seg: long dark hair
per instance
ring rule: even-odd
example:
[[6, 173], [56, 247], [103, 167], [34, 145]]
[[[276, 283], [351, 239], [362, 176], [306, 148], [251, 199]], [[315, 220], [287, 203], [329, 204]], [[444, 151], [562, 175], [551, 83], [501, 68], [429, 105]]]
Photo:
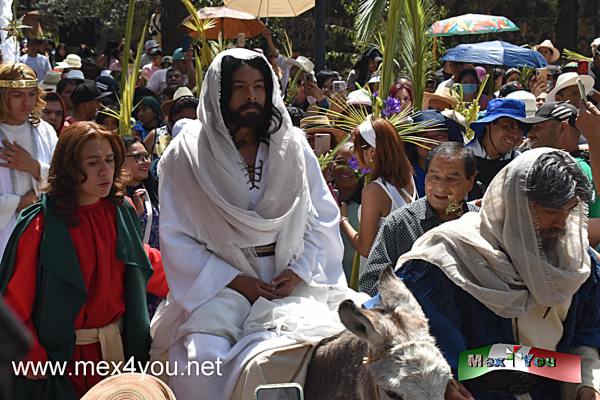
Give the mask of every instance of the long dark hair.
[[73, 216], [77, 207], [77, 191], [79, 187], [87, 178], [81, 171], [81, 154], [84, 144], [92, 138], [108, 139], [114, 153], [115, 168], [112, 186], [107, 199], [117, 205], [122, 204], [125, 193], [126, 173], [123, 167], [125, 151], [124, 146], [119, 136], [108, 131], [96, 123], [86, 121], [74, 123], [64, 130], [58, 141], [51, 161], [47, 185], [45, 191], [54, 201], [57, 214], [61, 216], [69, 226], [76, 226], [78, 222]]
[[370, 48], [362, 55], [358, 62], [354, 65], [354, 69], [357, 74], [357, 78], [356, 82], [362, 87], [366, 84], [367, 78], [369, 72], [368, 68], [369, 60], [374, 59], [377, 57], [382, 57], [381, 53], [378, 49], [374, 48]]
[[221, 80], [220, 84], [221, 88], [220, 106], [222, 117], [231, 134], [234, 134], [239, 128], [232, 114], [229, 110], [229, 103], [232, 96], [233, 78], [233, 73], [242, 66], [247, 65], [257, 70], [262, 74], [265, 86], [266, 98], [264, 110], [266, 117], [264, 123], [255, 130], [258, 140], [265, 143], [268, 143], [270, 135], [276, 132], [281, 128], [283, 121], [283, 117], [279, 109], [273, 106], [272, 98], [274, 90], [273, 73], [271, 68], [267, 62], [261, 57], [256, 57], [249, 59], [239, 59], [232, 56], [224, 56], [221, 62]]

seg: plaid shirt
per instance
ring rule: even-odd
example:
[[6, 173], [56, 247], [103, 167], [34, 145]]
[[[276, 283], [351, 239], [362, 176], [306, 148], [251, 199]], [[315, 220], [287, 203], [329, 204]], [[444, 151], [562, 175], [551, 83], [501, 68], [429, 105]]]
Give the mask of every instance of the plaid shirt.
[[[358, 287], [359, 291], [367, 293], [372, 296], [378, 293], [378, 282], [381, 272], [389, 266], [395, 267], [399, 257], [411, 249], [415, 241], [425, 233], [443, 223], [437, 216], [425, 197], [423, 197], [391, 213], [385, 220], [381, 226], [371, 249], [366, 267], [360, 271]], [[471, 204], [467, 203], [465, 211], [479, 212], [479, 208]]]

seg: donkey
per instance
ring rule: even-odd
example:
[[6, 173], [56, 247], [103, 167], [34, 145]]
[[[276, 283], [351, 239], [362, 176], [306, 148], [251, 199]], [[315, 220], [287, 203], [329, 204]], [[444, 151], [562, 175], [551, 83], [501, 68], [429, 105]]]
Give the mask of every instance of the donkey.
[[341, 321], [347, 329], [339, 334], [322, 340], [315, 348], [308, 369], [304, 389], [306, 400], [376, 400], [380, 399], [425, 400], [443, 400], [446, 387], [451, 377], [451, 370], [428, 330], [428, 322], [420, 306], [409, 290], [394, 274], [392, 269], [388, 268], [381, 275], [379, 283], [381, 305], [371, 310], [363, 310], [348, 299], [340, 304], [338, 311]]

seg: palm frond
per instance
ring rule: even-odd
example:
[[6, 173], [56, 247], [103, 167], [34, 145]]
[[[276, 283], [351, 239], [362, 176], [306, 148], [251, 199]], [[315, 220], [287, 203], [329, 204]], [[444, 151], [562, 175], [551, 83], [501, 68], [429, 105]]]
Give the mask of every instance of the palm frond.
[[318, 156], [318, 160], [320, 167], [321, 171], [325, 171], [334, 160], [338, 152], [342, 147], [345, 144], [350, 140], [350, 135], [346, 135], [342, 140], [338, 142], [336, 146], [325, 154]]
[[486, 74], [479, 88], [478, 94], [474, 100], [470, 102], [464, 102], [462, 88], [459, 84], [457, 91], [453, 90], [452, 93], [454, 97], [458, 100], [457, 104], [454, 109], [454, 110], [463, 115], [465, 119], [467, 129], [465, 133], [465, 136], [469, 142], [474, 138], [474, 131], [470, 127], [471, 123], [476, 121], [479, 115], [480, 109], [479, 101], [487, 84], [489, 78], [489, 74]]
[[292, 58], [293, 54], [293, 45], [291, 39], [290, 39], [286, 30], [283, 30], [284, 37], [285, 41], [284, 40], [283, 47], [284, 57], [288, 59]]
[[[371, 34], [375, 29], [375, 27], [381, 20], [383, 13], [388, 2], [388, 0], [364, 0], [360, 6], [355, 21], [355, 27], [357, 31], [357, 38], [359, 41], [366, 42]], [[396, 2], [399, 0], [390, 0], [390, 2]]]
[[[440, 129], [433, 121], [414, 122], [412, 118], [416, 113], [411, 109], [406, 109], [397, 114], [391, 116], [386, 119], [393, 125], [403, 141], [424, 147], [428, 144], [439, 144], [438, 141], [421, 136], [423, 132]], [[333, 106], [328, 109], [320, 109], [320, 112], [328, 115], [335, 122], [327, 127], [334, 127], [343, 131], [350, 135], [356, 127], [366, 120], [369, 116], [367, 110], [363, 107], [351, 105], [347, 105], [341, 99], [333, 98], [329, 100]], [[339, 109], [343, 111], [334, 111], [334, 109]]]
[[125, 75], [122, 75], [122, 88], [119, 113], [119, 135], [122, 136], [131, 135], [131, 129], [133, 125], [131, 116], [137, 105], [133, 106], [136, 85], [140, 71], [141, 57], [144, 52], [144, 41], [146, 33], [148, 30], [149, 21], [146, 21], [140, 37], [136, 51], [136, 55], [131, 73], [129, 73], [127, 69], [123, 70]]
[[[407, 0], [390, 0], [389, 5], [389, 9], [385, 39], [383, 58], [380, 73], [379, 98], [382, 104], [387, 97], [390, 88], [395, 80], [393, 68], [396, 51], [396, 44], [400, 37], [400, 29], [397, 28], [402, 14], [402, 2]], [[377, 112], [373, 115], [380, 116]]]
[[[122, 54], [121, 65], [121, 70], [123, 74], [127, 74], [129, 67], [130, 52], [131, 46], [131, 41], [133, 32], [133, 28], [135, 12], [135, 0], [129, 0], [128, 7], [128, 13], [126, 22], [125, 35], [125, 39], [124, 50]], [[120, 90], [122, 94], [125, 89], [125, 80], [122, 76], [120, 84]]]
[[565, 48], [564, 50], [563, 48], [563, 57], [570, 61], [587, 61], [591, 62], [592, 58], [587, 57], [578, 53]]
[[404, 18], [401, 19], [401, 29], [403, 33], [400, 39], [400, 52], [401, 58], [406, 68], [413, 87], [413, 106], [417, 109], [421, 109], [423, 95], [427, 80], [433, 71], [433, 39], [426, 36], [426, 31], [431, 24], [435, 21], [437, 14], [437, 8], [434, 2], [430, 0], [408, 0], [404, 2]]
[[211, 63], [214, 56], [213, 47], [206, 38], [205, 32], [215, 27], [218, 22], [214, 19], [200, 19], [194, 6], [190, 0], [180, 0], [187, 10], [191, 17], [191, 21], [188, 21], [183, 25], [198, 33], [195, 39], [200, 45], [195, 47], [196, 90], [197, 94], [200, 94], [203, 78], [203, 69]]
[[520, 71], [519, 82], [522, 86], [522, 87], [526, 88], [529, 87], [529, 81], [533, 75], [535, 71], [535, 68], [530, 67], [526, 66], [523, 66]]

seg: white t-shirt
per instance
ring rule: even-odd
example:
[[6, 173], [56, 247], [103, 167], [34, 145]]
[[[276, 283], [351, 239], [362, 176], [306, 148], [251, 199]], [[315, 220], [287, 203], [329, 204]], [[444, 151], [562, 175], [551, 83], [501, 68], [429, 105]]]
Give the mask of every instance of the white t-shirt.
[[32, 57], [27, 54], [20, 57], [19, 61], [29, 66], [36, 72], [37, 76], [38, 82], [42, 82], [44, 80], [46, 73], [52, 69], [48, 57], [40, 54], [34, 57]]
[[[166, 77], [167, 73], [167, 69], [159, 69], [153, 73], [146, 86], [146, 87], [154, 92], [159, 97], [167, 86]], [[186, 74], [182, 74], [183, 76], [183, 83], [186, 87], [188, 83], [188, 78]]]

